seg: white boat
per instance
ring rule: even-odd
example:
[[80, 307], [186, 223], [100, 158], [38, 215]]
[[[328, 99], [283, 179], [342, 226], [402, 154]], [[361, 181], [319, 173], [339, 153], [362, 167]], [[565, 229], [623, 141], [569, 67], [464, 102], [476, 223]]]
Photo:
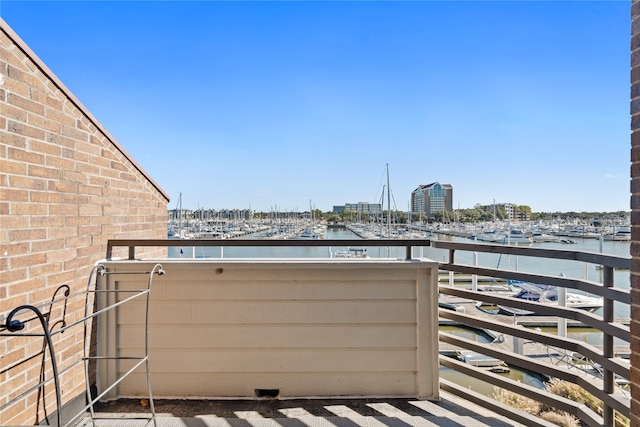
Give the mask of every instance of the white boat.
[[533, 232], [531, 235], [531, 239], [534, 243], [549, 242], [557, 242], [560, 240], [559, 237], [555, 236], [551, 234], [540, 232]]
[[562, 236], [582, 238], [599, 238], [601, 235], [601, 233], [592, 227], [584, 226], [585, 225], [581, 225], [566, 229], [557, 231], [557, 235]]
[[335, 258], [368, 258], [367, 248], [348, 248], [347, 250], [337, 251], [335, 253]]
[[631, 228], [629, 227], [623, 227], [619, 229], [614, 233], [604, 235], [603, 238], [604, 240], [617, 241], [630, 241], [631, 239]]
[[293, 239], [312, 240], [316, 240], [321, 238], [322, 237], [318, 234], [314, 233], [310, 230], [306, 230], [301, 233], [293, 237]]
[[514, 244], [530, 244], [534, 241], [523, 232], [519, 230], [511, 230], [506, 237], [505, 243]]
[[508, 232], [501, 232], [493, 231], [482, 233], [476, 236], [476, 240], [486, 242], [515, 245], [516, 244], [530, 244], [534, 241], [523, 232], [519, 230], [511, 230]]
[[505, 362], [499, 359], [469, 350], [458, 350], [456, 352], [458, 359], [472, 366], [479, 367], [491, 367], [506, 366]]
[[496, 242], [500, 243], [504, 240], [506, 236], [502, 233], [501, 233], [494, 230], [493, 231], [489, 231], [481, 233], [475, 236], [475, 239], [479, 241], [487, 242], [491, 242], [495, 243]]
[[[555, 286], [530, 283], [511, 283], [521, 290], [512, 296], [513, 298], [540, 303], [547, 305], [558, 306], [558, 288]], [[593, 297], [577, 293], [567, 292], [566, 297], [566, 307], [581, 309], [591, 312], [603, 307], [603, 298], [599, 297]], [[536, 315], [535, 311], [532, 311], [498, 305], [501, 314], [514, 315]]]

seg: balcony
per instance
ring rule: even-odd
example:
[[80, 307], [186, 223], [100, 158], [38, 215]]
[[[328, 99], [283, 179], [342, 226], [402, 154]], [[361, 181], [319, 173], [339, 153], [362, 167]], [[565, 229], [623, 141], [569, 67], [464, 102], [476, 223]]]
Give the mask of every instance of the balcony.
[[[95, 409], [96, 418], [108, 416], [100, 425], [137, 425], [130, 419], [142, 414], [145, 422], [169, 423], [165, 416], [182, 417], [184, 425], [215, 425], [223, 419], [231, 425], [249, 417], [253, 426], [265, 417], [281, 426], [295, 418], [299, 423], [417, 425], [430, 421], [436, 425], [465, 424], [474, 419], [488, 425], [553, 425], [546, 421], [510, 407], [468, 387], [441, 377], [444, 368], [572, 414], [587, 426], [613, 426], [616, 413], [629, 417], [630, 395], [622, 385], [630, 380], [627, 355], [630, 338], [628, 319], [615, 318], [617, 308], [630, 306], [629, 289], [616, 287], [614, 269], [629, 269], [630, 259], [596, 253], [422, 240], [316, 240], [312, 241], [220, 240], [110, 240], [108, 258], [95, 268], [87, 290], [87, 306], [96, 308], [65, 328], [91, 327], [97, 319], [96, 338], [86, 342], [87, 383], [96, 385], [89, 398], [109, 402], [86, 406], [73, 422], [83, 419]], [[403, 247], [402, 258], [337, 259], [333, 258], [262, 259], [198, 258], [137, 259], [136, 248], [147, 246], [161, 247], [238, 246], [334, 247]], [[478, 286], [478, 279], [501, 283], [510, 280], [547, 284], [603, 297], [602, 311], [597, 314], [559, 304], [553, 305], [521, 300]], [[479, 253], [563, 261], [601, 267], [602, 283], [575, 277], [564, 277], [455, 262], [461, 255]], [[601, 413], [575, 401], [512, 379], [471, 362], [449, 356], [469, 352], [504, 365], [575, 383], [603, 403]], [[537, 312], [536, 322], [553, 322], [559, 331], [551, 333], [527, 326], [526, 317], [489, 315], [476, 308], [479, 303]], [[494, 343], [484, 343], [437, 330], [440, 323], [494, 334]], [[593, 344], [566, 337], [565, 326], [587, 326], [601, 334], [602, 344]], [[439, 262], [418, 257], [419, 248], [428, 246], [441, 250], [449, 258]], [[12, 335], [2, 329], [3, 338]]]

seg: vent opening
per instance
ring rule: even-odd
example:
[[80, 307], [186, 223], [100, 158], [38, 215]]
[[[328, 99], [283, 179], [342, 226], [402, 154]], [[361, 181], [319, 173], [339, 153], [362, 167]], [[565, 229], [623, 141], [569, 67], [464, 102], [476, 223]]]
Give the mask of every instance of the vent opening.
[[274, 399], [278, 398], [280, 392], [279, 389], [255, 389], [254, 392], [255, 397], [259, 399]]

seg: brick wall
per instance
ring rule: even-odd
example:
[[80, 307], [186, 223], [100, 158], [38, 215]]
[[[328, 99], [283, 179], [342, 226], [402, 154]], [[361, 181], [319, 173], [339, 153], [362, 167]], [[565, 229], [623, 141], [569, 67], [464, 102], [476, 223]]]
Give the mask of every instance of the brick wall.
[[638, 386], [640, 382], [640, 0], [633, 0], [631, 7], [632, 28], [631, 49], [631, 177], [632, 240], [631, 245], [632, 266], [631, 271], [631, 298], [632, 302], [631, 343], [632, 358], [631, 377], [633, 385], [631, 410], [632, 426], [640, 427], [640, 390]]
[[[13, 308], [26, 304], [38, 306], [49, 318], [50, 328], [56, 330], [82, 317], [84, 310], [84, 297], [50, 303], [54, 297], [62, 298], [67, 288], [72, 295], [85, 289], [90, 271], [96, 262], [105, 257], [107, 240], [111, 238], [166, 238], [168, 197], [4, 22], [0, 21], [0, 324]], [[44, 378], [51, 378], [51, 367], [40, 337], [0, 337], [0, 407]], [[79, 326], [53, 336], [60, 371], [72, 367], [61, 378], [63, 402], [67, 402], [82, 394], [85, 388], [82, 364], [73, 365], [82, 355], [83, 329]], [[0, 425], [34, 424], [53, 414], [56, 402], [53, 383], [49, 383], [45, 389], [31, 393], [16, 404], [0, 410]], [[30, 322], [26, 330], [38, 331], [37, 322]], [[164, 255], [156, 250], [144, 256]], [[26, 312], [20, 318], [30, 317], [33, 313]], [[127, 256], [122, 251], [113, 256]]]

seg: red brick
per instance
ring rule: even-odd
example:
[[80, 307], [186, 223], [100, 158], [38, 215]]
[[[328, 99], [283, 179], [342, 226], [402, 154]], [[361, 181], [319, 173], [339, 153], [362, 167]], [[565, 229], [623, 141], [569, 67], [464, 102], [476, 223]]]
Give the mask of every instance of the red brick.
[[80, 215], [91, 216], [98, 216], [103, 214], [103, 210], [102, 206], [90, 205], [91, 204], [80, 205], [80, 212], [79, 210]]
[[17, 215], [8, 215], [4, 214], [7, 215], [0, 219], [0, 228], [5, 230], [21, 228], [28, 228], [31, 222], [29, 216]]
[[44, 115], [45, 107], [41, 104], [17, 95], [12, 93], [10, 93], [7, 98], [7, 103], [22, 109], [30, 113], [38, 115]]
[[29, 200], [28, 202], [22, 203], [16, 203], [12, 204], [11, 210], [13, 215], [44, 215], [48, 213], [48, 208], [46, 204], [33, 203], [33, 200]]
[[55, 191], [72, 193], [76, 193], [78, 184], [74, 182], [62, 181], [49, 181], [48, 186], [48, 191]]
[[55, 239], [62, 238], [70, 236], [77, 234], [77, 230], [78, 231], [76, 227], [66, 227], [54, 227], [48, 229], [48, 239]]
[[[55, 193], [47, 191], [45, 192], [41, 192], [32, 191], [30, 194], [30, 203], [50, 203], [54, 204], [61, 203], [63, 198], [61, 193]], [[46, 212], [49, 212], [48, 208]]]
[[7, 202], [13, 202], [15, 201], [20, 202], [24, 202], [29, 200], [29, 192], [23, 189], [14, 189], [0, 188], [0, 200]]
[[74, 122], [67, 125], [65, 124], [63, 125], [60, 133], [74, 140], [75, 142], [75, 150], [83, 151], [84, 152], [86, 148], [86, 144], [89, 140], [89, 136], [87, 132], [76, 128], [75, 125], [75, 118], [69, 118]]
[[47, 181], [43, 179], [31, 177], [21, 176], [11, 176], [9, 180], [9, 185], [14, 188], [19, 188], [41, 190], [45, 190], [47, 185]]
[[[27, 122], [28, 113], [24, 109], [8, 104], [3, 104], [3, 110], [4, 120], [10, 119], [19, 122]], [[4, 129], [4, 125], [2, 128]], [[6, 120], [5, 125], [6, 127]]]
[[[48, 262], [45, 264], [34, 266], [29, 268], [29, 274], [34, 277], [45, 277], [54, 273], [60, 273], [63, 266], [61, 262]], [[62, 241], [53, 241], [53, 243], [57, 243], [59, 245], [63, 243]], [[56, 246], [52, 246], [52, 249], [44, 249], [47, 250], [51, 250], [56, 248]], [[37, 252], [38, 250], [33, 249]]]
[[37, 253], [35, 254], [31, 254], [23, 256], [11, 257], [10, 260], [11, 268], [16, 268], [29, 267], [34, 265], [41, 264], [47, 262], [47, 253]]
[[69, 117], [60, 110], [53, 108], [46, 107], [45, 112], [45, 116], [49, 119], [58, 123], [66, 125], [73, 125], [75, 121], [73, 118]]
[[32, 152], [28, 152], [24, 150], [15, 148], [9, 148], [8, 153], [8, 159], [14, 160], [26, 163], [40, 164], [44, 164], [45, 155], [41, 154]]
[[30, 150], [39, 152], [45, 154], [55, 156], [61, 156], [61, 148], [54, 144], [49, 143], [42, 141], [30, 141]]
[[[7, 269], [0, 270], [0, 283], [6, 284], [26, 280], [28, 272], [27, 268], [13, 268], [10, 270], [5, 270]], [[0, 314], [1, 313], [6, 311], [0, 310]], [[6, 293], [6, 288], [4, 288], [4, 289]]]
[[13, 121], [8, 121], [7, 126], [7, 132], [13, 133], [31, 138], [38, 139], [44, 139], [45, 135], [45, 131], [43, 130], [26, 124]]
[[60, 157], [47, 157], [46, 164], [48, 166], [61, 169], [73, 169], [75, 165], [75, 163], [73, 160], [67, 159]]
[[33, 252], [42, 252], [53, 251], [63, 247], [64, 243], [64, 239], [62, 238], [55, 239], [47, 238], [47, 239], [34, 242], [31, 243], [31, 247]]

